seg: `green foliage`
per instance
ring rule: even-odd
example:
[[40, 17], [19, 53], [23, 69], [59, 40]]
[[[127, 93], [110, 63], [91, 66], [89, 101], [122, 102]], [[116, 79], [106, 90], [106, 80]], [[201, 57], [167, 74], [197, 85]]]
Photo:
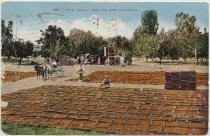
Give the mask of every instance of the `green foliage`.
[[54, 45], [51, 46], [51, 49], [50, 47], [48, 51], [50, 55], [50, 58], [56, 59], [57, 57], [62, 55], [62, 51], [64, 50], [63, 46], [61, 46], [60, 41], [56, 41]]
[[176, 22], [178, 37], [177, 39], [182, 46], [181, 51], [181, 57], [185, 59], [185, 61], [187, 57], [191, 57], [195, 56], [196, 58], [195, 53], [196, 48], [198, 45], [198, 39], [200, 34], [199, 29], [196, 25], [196, 18], [195, 16], [191, 16], [188, 14], [181, 12], [177, 14], [176, 15]]
[[45, 31], [40, 30], [42, 37], [39, 38], [39, 40], [37, 40], [37, 43], [42, 45], [41, 50], [41, 54], [43, 57], [52, 58], [56, 58], [60, 56], [58, 55], [62, 55], [64, 50], [67, 45], [67, 42], [64, 33], [62, 29], [56, 26], [49, 25], [47, 29], [45, 29]]
[[132, 52], [126, 52], [124, 59], [124, 63], [127, 63], [128, 65], [132, 64], [132, 60], [133, 54]]
[[89, 53], [93, 55], [102, 54], [103, 52], [103, 48], [106, 44], [105, 40], [101, 37], [97, 37], [93, 35], [90, 31], [86, 32], [78, 29], [73, 29], [70, 31], [70, 35], [67, 37], [68, 41], [68, 47], [66, 49], [65, 54], [74, 57], [81, 55], [79, 54], [84, 54]]
[[141, 18], [141, 26], [138, 27], [134, 32], [133, 36], [134, 52], [135, 56], [141, 57], [139, 56], [144, 56], [147, 58], [149, 57], [153, 59], [154, 58], [158, 55], [157, 52], [159, 47], [157, 42], [157, 38], [156, 36], [158, 28], [158, 16], [156, 11], [154, 10], [146, 10], [148, 11], [144, 11]]
[[157, 11], [153, 10], [146, 10], [148, 11], [144, 11], [141, 18], [142, 27], [141, 25], [142, 29], [142, 32], [148, 35], [155, 35], [157, 34], [158, 26], [159, 25], [158, 22], [158, 18]]
[[171, 59], [173, 63], [173, 60], [178, 60], [180, 58], [180, 54], [179, 49], [176, 45], [177, 44], [171, 44], [169, 47], [168, 51], [168, 55]]
[[13, 38], [13, 22], [11, 21], [9, 21], [7, 27], [5, 24], [4, 20], [1, 20], [1, 29], [2, 39], [1, 37], [2, 43], [2, 51], [1, 49], [2, 56], [7, 56], [9, 61], [11, 56], [12, 56], [16, 58], [19, 58], [19, 64], [21, 64], [22, 57], [23, 58], [25, 58], [31, 55], [32, 55], [34, 46], [30, 41], [25, 42], [21, 41], [15, 41]]
[[19, 41], [13, 41], [11, 47], [12, 45], [12, 49], [13, 49], [11, 53], [11, 57], [12, 56], [16, 58], [19, 58], [19, 64], [21, 64], [22, 58], [25, 58], [32, 55], [33, 54], [33, 50], [34, 46], [33, 43], [32, 43], [29, 41], [25, 42]]
[[[160, 60], [160, 64], [162, 59], [166, 58], [170, 58], [173, 63], [173, 60], [177, 60], [181, 57], [186, 60], [188, 58], [193, 58], [191, 57], [197, 58], [197, 62], [200, 57], [203, 61], [203, 57], [204, 58], [208, 59], [208, 33], [205, 28], [205, 33], [201, 33], [198, 26], [196, 26], [196, 17], [182, 12], [176, 14], [176, 18], [175, 21], [177, 28], [175, 29], [169, 30], [168, 32], [164, 32], [164, 28], [156, 35], [155, 31], [158, 25], [157, 21], [153, 21], [157, 19], [155, 11], [148, 10], [150, 11], [145, 11], [142, 15], [142, 25], [137, 28], [134, 32], [133, 37], [133, 42], [135, 47], [134, 52], [136, 56], [144, 56], [148, 58], [153, 58], [158, 57]], [[154, 28], [152, 29], [150, 31], [150, 28]]]
[[176, 14], [176, 18], [175, 20], [178, 31], [183, 32], [181, 33], [189, 35], [190, 34], [197, 29], [195, 24], [196, 22], [196, 18], [195, 16], [191, 16], [188, 14], [181, 12]]
[[201, 58], [202, 59], [204, 58], [208, 59], [208, 54], [209, 48], [208, 44], [209, 46], [209, 36], [208, 38], [209, 33], [205, 31], [204, 33], [199, 35], [198, 41], [197, 52], [197, 58]]
[[165, 41], [166, 39], [168, 44], [167, 47], [167, 49], [168, 53], [166, 54], [172, 61], [173, 63], [173, 60], [178, 60], [180, 57], [182, 52], [181, 47], [184, 47], [180, 45], [178, 41], [180, 40], [176, 38], [178, 37], [177, 35], [177, 31], [175, 30], [170, 30], [166, 33], [165, 37]]
[[133, 35], [132, 39], [133, 37], [133, 41], [136, 41], [142, 34], [143, 36], [143, 33], [142, 26], [138, 26], [134, 32]]
[[42, 53], [39, 51], [34, 51], [32, 55], [33, 57], [37, 57]]
[[5, 21], [3, 20], [1, 20], [1, 37], [2, 47], [2, 51], [1, 49], [2, 56], [7, 56], [9, 60], [12, 54], [12, 49], [11, 45], [13, 38], [13, 29], [12, 31], [13, 27], [13, 22], [11, 21], [9, 21], [7, 26], [5, 25]]
[[167, 56], [169, 52], [168, 47], [170, 43], [169, 43], [168, 39], [165, 38], [167, 37], [163, 37], [159, 39], [158, 40], [158, 47], [157, 56], [160, 60], [160, 64], [161, 64], [161, 60], [166, 56]]
[[126, 37], [122, 37], [117, 35], [118, 36], [113, 37], [108, 39], [108, 46], [116, 48], [117, 51], [118, 49], [118, 54], [123, 54], [124, 56], [128, 53], [132, 53], [133, 51], [133, 44], [131, 44], [131, 43]]
[[67, 129], [50, 128], [48, 127], [32, 127], [23, 125], [9, 124], [1, 124], [2, 130], [4, 132], [7, 134], [12, 135], [100, 135], [100, 133], [95, 132], [91, 131], [89, 132], [77, 130]]
[[84, 46], [88, 43], [86, 43], [86, 39], [85, 37], [86, 33], [84, 31], [77, 29], [73, 29], [70, 31], [70, 35], [68, 36], [68, 40], [69, 46], [68, 46], [66, 54], [68, 54], [70, 56], [79, 56], [81, 54], [86, 54], [88, 52], [86, 47], [88, 46]]
[[136, 56], [144, 56], [148, 58], [149, 57], [153, 59], [154, 58], [157, 56], [158, 47], [157, 43], [157, 39], [156, 36], [142, 35], [143, 36], [139, 37], [135, 43], [135, 48], [134, 52]]

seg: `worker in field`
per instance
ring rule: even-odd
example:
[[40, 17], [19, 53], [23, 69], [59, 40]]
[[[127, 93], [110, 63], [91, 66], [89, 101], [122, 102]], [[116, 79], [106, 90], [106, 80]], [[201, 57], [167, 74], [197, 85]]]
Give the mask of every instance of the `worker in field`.
[[103, 89], [110, 88], [110, 82], [111, 84], [110, 79], [110, 77], [109, 76], [105, 76], [105, 78], [102, 82], [102, 83], [99, 87], [99, 89]]

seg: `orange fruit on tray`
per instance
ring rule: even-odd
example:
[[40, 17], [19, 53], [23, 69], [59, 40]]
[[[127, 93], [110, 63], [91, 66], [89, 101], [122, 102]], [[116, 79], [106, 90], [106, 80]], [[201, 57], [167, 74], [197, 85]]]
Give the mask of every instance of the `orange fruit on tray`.
[[11, 71], [5, 71], [4, 76], [5, 78], [4, 79], [2, 78], [3, 83], [10, 82], [15, 82], [15, 81], [30, 77], [36, 76], [36, 73], [34, 72], [25, 72]]

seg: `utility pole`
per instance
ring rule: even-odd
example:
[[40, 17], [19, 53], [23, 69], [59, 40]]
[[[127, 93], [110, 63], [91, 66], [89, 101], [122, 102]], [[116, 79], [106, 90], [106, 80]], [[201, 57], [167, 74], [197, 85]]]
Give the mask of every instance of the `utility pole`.
[[195, 59], [195, 65], [197, 62], [197, 49], [195, 44], [195, 51], [194, 49]]
[[[99, 17], [94, 17], [91, 19], [96, 21], [96, 33], [97, 34], [99, 23]], [[95, 22], [93, 22], [94, 23], [95, 25]]]

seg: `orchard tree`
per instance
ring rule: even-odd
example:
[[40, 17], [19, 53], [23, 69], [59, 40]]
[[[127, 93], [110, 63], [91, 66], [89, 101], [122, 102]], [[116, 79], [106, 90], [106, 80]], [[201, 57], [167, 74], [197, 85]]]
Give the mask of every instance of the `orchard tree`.
[[132, 51], [133, 47], [132, 48], [132, 44], [130, 44], [130, 41], [125, 37], [123, 37], [118, 35], [114, 37], [108, 39], [109, 43], [112, 44], [113, 47], [118, 48], [116, 49], [122, 52], [131, 51]]
[[164, 33], [164, 29], [163, 28], [157, 36], [157, 46], [158, 44], [157, 57], [158, 57], [160, 61], [159, 60], [160, 64], [162, 63], [162, 59], [166, 56], [168, 55], [169, 51], [168, 46], [170, 45], [170, 41], [166, 36], [165, 31]]
[[207, 59], [208, 59], [209, 44], [209, 36], [208, 38], [209, 33], [206, 31], [206, 27], [204, 30], [204, 33], [199, 35], [198, 43], [197, 54], [197, 61], [198, 63], [198, 59], [201, 58], [201, 63], [205, 57], [206, 60]]
[[91, 31], [86, 32], [82, 30], [76, 28], [71, 30], [69, 36], [67, 37], [68, 41], [68, 46], [65, 53], [69, 55], [69, 56], [76, 57], [80, 55], [81, 54], [86, 54], [88, 53], [94, 55], [102, 55], [103, 51], [103, 48], [106, 44], [105, 40], [101, 37], [97, 37], [90, 32]]
[[178, 41], [178, 38], [176, 30], [174, 29], [175, 30], [170, 30], [166, 33], [165, 38], [167, 38], [169, 43], [167, 47], [169, 59], [170, 57], [173, 63], [173, 60], [178, 60], [180, 58], [181, 52], [181, 46]]
[[65, 53], [69, 55], [70, 56], [75, 57], [81, 55], [79, 54], [84, 54], [88, 53], [88, 50], [86, 44], [87, 44], [86, 37], [85, 39], [86, 32], [79, 29], [75, 29], [77, 28], [73, 29], [70, 32], [69, 36], [67, 37], [68, 41], [68, 47]]
[[105, 40], [101, 37], [97, 37], [94, 35], [93, 35], [91, 31], [87, 31], [85, 35], [85, 40], [87, 48], [87, 52], [93, 55], [97, 55], [98, 54], [102, 55], [104, 48], [104, 47], [106, 44]]
[[47, 57], [54, 58], [54, 59], [60, 56], [61, 55], [63, 55], [66, 45], [67, 47], [67, 42], [64, 33], [64, 31], [60, 28], [56, 26], [49, 25], [48, 28], [43, 31], [44, 30], [40, 30], [42, 37], [40, 37], [37, 41], [37, 43], [42, 45], [41, 48], [41, 54], [43, 57]]
[[196, 18], [195, 16], [191, 16], [188, 14], [181, 12], [176, 14], [176, 18], [175, 22], [176, 22], [178, 36], [178, 40], [182, 46], [181, 52], [181, 56], [186, 62], [186, 58], [189, 57], [195, 57], [196, 59], [196, 51], [198, 47], [199, 29], [196, 25]]
[[13, 50], [11, 55], [16, 58], [19, 58], [19, 63], [20, 65], [23, 58], [27, 58], [27, 57], [32, 55], [33, 54], [33, 50], [34, 46], [33, 43], [32, 43], [29, 41], [25, 42], [21, 41], [13, 41], [12, 46]]
[[114, 47], [115, 51], [116, 51], [117, 55], [125, 57], [124, 58], [124, 63], [131, 64], [132, 62], [133, 52], [134, 50], [133, 45], [126, 37], [117, 35], [117, 36], [109, 38], [107, 41], [107, 46], [110, 47]]
[[4, 20], [1, 20], [1, 35], [2, 39], [1, 37], [2, 47], [2, 51], [1, 49], [2, 56], [7, 56], [9, 60], [12, 54], [12, 50], [13, 50], [11, 45], [12, 43], [13, 37], [13, 33], [12, 35], [13, 31], [13, 22], [11, 21], [9, 21], [7, 27]]
[[133, 56], [130, 54], [133, 54], [133, 44], [131, 44], [131, 43], [127, 38], [123, 36], [123, 37], [118, 35], [114, 37], [108, 39], [108, 43], [110, 47], [111, 46], [115, 48], [118, 52], [118, 54], [121, 54], [126, 57], [127, 56], [131, 56], [129, 57]]
[[176, 29], [169, 30], [168, 32], [164, 32], [164, 31], [163, 27], [162, 29], [157, 36], [159, 48], [158, 49], [157, 55], [160, 60], [160, 64], [161, 64], [161, 60], [165, 57], [167, 57], [171, 59], [173, 63], [173, 60], [178, 60], [180, 58], [181, 52], [181, 47], [178, 39], [176, 38], [178, 38]]
[[[137, 41], [137, 40], [140, 36], [143, 35], [142, 27], [141, 26], [139, 26], [135, 29], [135, 31], [133, 32], [133, 37], [132, 37], [132, 40], [135, 42], [135, 41]], [[134, 43], [135, 44], [135, 43]]]
[[104, 46], [108, 43], [102, 38], [104, 37], [95, 37], [94, 35], [92, 42], [92, 44], [91, 42], [88, 48], [89, 52], [89, 53], [93, 55], [97, 55], [98, 53], [99, 56], [103, 56], [104, 48]]
[[146, 57], [146, 61], [149, 59], [147, 58], [151, 58], [153, 60], [157, 55], [158, 47], [157, 43], [157, 39], [156, 36], [142, 35], [142, 36], [138, 38], [138, 41], [137, 39], [134, 49], [135, 47], [134, 52], [134, 54], [137, 56], [142, 56]]
[[190, 16], [190, 15], [186, 13], [181, 12], [176, 14], [176, 18], [175, 20], [178, 31], [182, 33], [183, 34], [185, 34], [189, 36], [193, 31], [195, 31], [196, 28], [197, 30], [196, 24], [195, 26], [196, 21], [196, 17], [194, 16]]
[[134, 31], [132, 41], [133, 39], [134, 49], [134, 53], [135, 55], [140, 57], [141, 56], [145, 56], [146, 58], [146, 62], [149, 57], [153, 60], [153, 58], [155, 58], [157, 54], [158, 47], [157, 43], [157, 39], [156, 36], [159, 24], [158, 23], [158, 16], [156, 11], [154, 10], [146, 10], [148, 11], [144, 11], [141, 17], [141, 25]]

